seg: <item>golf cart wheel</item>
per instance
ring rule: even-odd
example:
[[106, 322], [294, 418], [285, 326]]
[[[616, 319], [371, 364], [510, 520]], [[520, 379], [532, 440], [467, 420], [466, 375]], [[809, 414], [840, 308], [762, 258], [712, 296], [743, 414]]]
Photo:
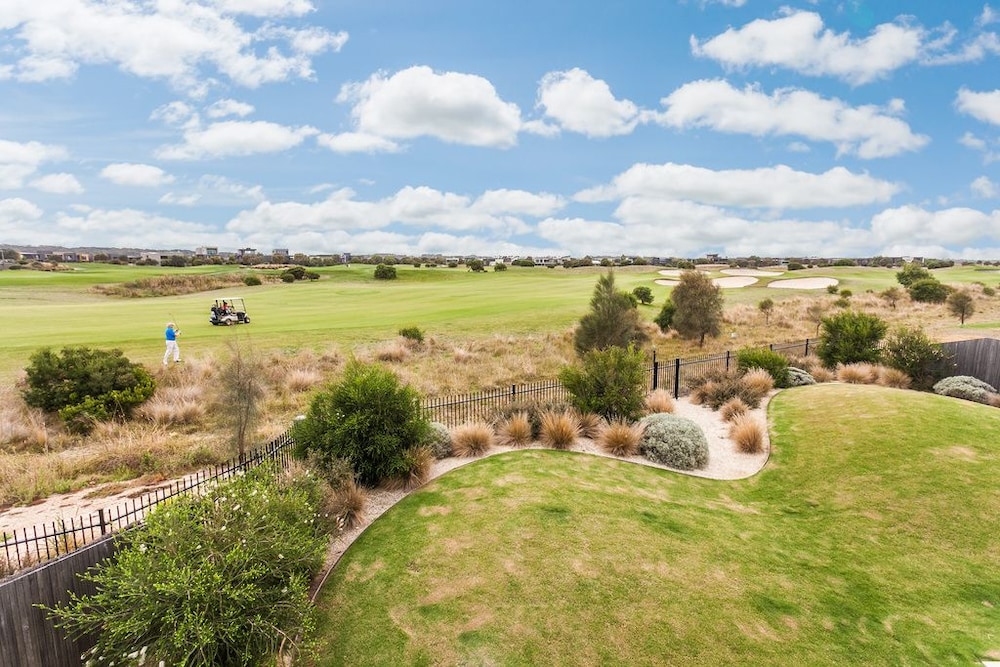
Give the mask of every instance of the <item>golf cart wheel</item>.
[[245, 324], [249, 324], [250, 323], [250, 319], [247, 315], [247, 317], [244, 317], [243, 323]]

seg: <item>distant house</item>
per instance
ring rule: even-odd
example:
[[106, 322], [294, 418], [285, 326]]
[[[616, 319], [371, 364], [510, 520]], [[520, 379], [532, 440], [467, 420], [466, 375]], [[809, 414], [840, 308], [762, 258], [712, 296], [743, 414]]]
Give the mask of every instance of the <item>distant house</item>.
[[201, 257], [211, 257], [218, 256], [219, 252], [218, 247], [210, 247], [203, 246], [196, 248], [195, 255]]

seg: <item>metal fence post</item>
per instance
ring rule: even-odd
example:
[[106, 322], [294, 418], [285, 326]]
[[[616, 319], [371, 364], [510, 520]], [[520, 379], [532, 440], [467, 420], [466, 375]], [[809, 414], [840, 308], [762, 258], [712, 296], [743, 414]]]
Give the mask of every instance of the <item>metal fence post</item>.
[[100, 529], [102, 535], [105, 535], [107, 532], [107, 525], [105, 519], [105, 510], [102, 508], [98, 510]]
[[655, 391], [658, 387], [658, 374], [659, 364], [655, 357], [655, 351], [654, 353], [653, 367], [652, 386], [652, 390]]
[[729, 350], [726, 350], [725, 367], [726, 372], [728, 372], [730, 368], [730, 356], [731, 354]]
[[809, 338], [805, 338], [805, 349], [804, 356], [808, 357], [809, 353], [809, 342], [810, 342]]
[[674, 379], [674, 398], [677, 399], [679, 398], [679, 385], [681, 358], [675, 358]]

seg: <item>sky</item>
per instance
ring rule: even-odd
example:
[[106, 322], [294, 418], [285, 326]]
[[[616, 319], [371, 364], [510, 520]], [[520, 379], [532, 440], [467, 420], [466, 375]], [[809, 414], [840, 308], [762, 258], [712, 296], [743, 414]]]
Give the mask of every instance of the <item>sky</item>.
[[165, 249], [288, 249], [293, 253], [698, 257], [704, 255], [790, 257], [920, 256], [959, 259], [1000, 259], [1000, 3], [929, 0], [474, 0], [2, 0], [0, 15], [0, 244]]

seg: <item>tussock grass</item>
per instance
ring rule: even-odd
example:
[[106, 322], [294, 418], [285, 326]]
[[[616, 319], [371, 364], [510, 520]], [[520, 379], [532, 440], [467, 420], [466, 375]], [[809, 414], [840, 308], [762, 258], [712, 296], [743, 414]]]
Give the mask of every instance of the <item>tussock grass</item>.
[[836, 370], [836, 378], [838, 381], [852, 384], [873, 384], [877, 382], [879, 375], [878, 367], [874, 364], [863, 362], [858, 362], [847, 364], [839, 364]]
[[912, 381], [908, 374], [897, 369], [881, 365], [878, 368], [877, 384], [888, 387], [902, 389], [906, 389], [910, 388]]
[[580, 437], [592, 439], [597, 437], [604, 425], [604, 420], [601, 416], [594, 413], [581, 413], [578, 411], [573, 411], [579, 425], [579, 433]]
[[382, 486], [391, 490], [410, 490], [418, 487], [427, 481], [431, 467], [436, 459], [430, 447], [424, 446], [412, 447], [406, 454], [407, 471], [400, 476], [387, 479]]
[[631, 423], [619, 420], [614, 420], [604, 426], [597, 438], [598, 445], [606, 452], [614, 456], [626, 457], [639, 455], [640, 443], [644, 428], [638, 423]]
[[157, 390], [153, 397], [140, 406], [137, 412], [138, 417], [162, 425], [176, 424], [180, 425], [198, 423], [206, 413], [206, 406], [203, 387], [199, 385], [184, 385], [182, 386], [169, 386]]
[[[142, 278], [124, 283], [92, 286], [93, 291], [104, 295], [129, 298], [170, 296], [209, 291], [243, 284], [244, 277], [251, 274], [247, 272], [229, 272], [205, 275], [167, 275]], [[268, 276], [260, 273], [252, 273], [264, 282], [272, 279]]]
[[675, 409], [674, 400], [670, 393], [666, 390], [662, 389], [656, 389], [648, 394], [645, 399], [645, 410], [646, 414], [664, 413], [673, 413]]
[[539, 439], [543, 445], [556, 449], [567, 449], [573, 446], [580, 435], [581, 431], [579, 419], [573, 411], [566, 410], [561, 412], [553, 411], [547, 411], [541, 414], [541, 427]]
[[762, 397], [774, 390], [774, 381], [772, 377], [766, 370], [759, 368], [751, 368], [742, 376], [741, 381], [752, 393]]
[[765, 437], [765, 427], [755, 418], [747, 413], [733, 417], [729, 422], [729, 437], [735, 444], [738, 451], [749, 454], [756, 454], [764, 451]]
[[731, 422], [735, 418], [745, 414], [749, 411], [749, 407], [738, 397], [734, 397], [724, 403], [720, 408], [720, 415], [724, 421]]
[[499, 423], [497, 427], [497, 435], [499, 444], [506, 446], [521, 447], [525, 446], [531, 443], [533, 439], [532, 426], [527, 412], [519, 411]]
[[378, 346], [374, 352], [374, 356], [378, 361], [394, 363], [401, 363], [407, 360], [411, 353], [411, 348], [403, 342], [399, 340], [392, 340], [384, 343]]
[[366, 491], [357, 485], [353, 478], [348, 478], [331, 491], [325, 498], [321, 511], [334, 520], [335, 524], [343, 530], [348, 530], [363, 522], [365, 518], [364, 510], [368, 500]]
[[288, 389], [294, 392], [303, 392], [311, 389], [322, 382], [323, 376], [318, 370], [310, 368], [296, 368], [288, 371], [284, 379], [285, 385]]
[[494, 446], [495, 440], [495, 435], [492, 427], [486, 422], [477, 421], [460, 425], [452, 431], [452, 450], [454, 455], [460, 457], [470, 457], [481, 456]]

